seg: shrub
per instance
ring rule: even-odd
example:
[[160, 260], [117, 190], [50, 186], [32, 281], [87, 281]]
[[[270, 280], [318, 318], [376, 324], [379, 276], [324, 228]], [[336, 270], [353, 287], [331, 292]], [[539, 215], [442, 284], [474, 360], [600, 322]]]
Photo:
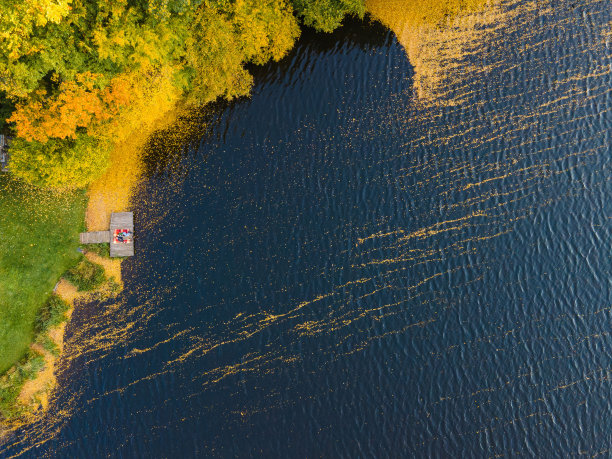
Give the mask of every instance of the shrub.
[[102, 243], [100, 244], [93, 244], [81, 245], [81, 249], [89, 252], [94, 253], [102, 257], [109, 258], [110, 256], [110, 243]]
[[58, 345], [46, 334], [42, 334], [38, 336], [36, 342], [39, 344], [48, 352], [55, 356], [59, 356], [60, 350]]
[[82, 259], [78, 264], [67, 272], [65, 276], [67, 280], [77, 286], [79, 291], [91, 291], [103, 284], [106, 279], [103, 268], [96, 264], [86, 259]]
[[350, 15], [354, 15], [363, 18], [365, 13], [365, 0], [360, 0], [292, 0], [292, 3], [298, 16], [302, 18], [304, 24], [324, 32], [331, 32], [340, 26], [345, 16]]
[[44, 357], [38, 353], [34, 352], [30, 350], [22, 360], [0, 378], [0, 416], [5, 419], [10, 420], [19, 416], [23, 410], [16, 402], [22, 387], [28, 380], [33, 379], [44, 366]]
[[56, 326], [66, 320], [65, 312], [69, 310], [69, 305], [58, 296], [53, 294], [44, 305], [38, 315], [36, 323], [36, 331], [39, 333], [43, 333]]

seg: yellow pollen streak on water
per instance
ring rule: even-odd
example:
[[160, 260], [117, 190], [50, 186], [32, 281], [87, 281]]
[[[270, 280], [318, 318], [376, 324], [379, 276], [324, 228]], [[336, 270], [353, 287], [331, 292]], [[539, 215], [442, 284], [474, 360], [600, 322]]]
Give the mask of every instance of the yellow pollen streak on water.
[[150, 347], [142, 349], [135, 348], [128, 352], [128, 354], [122, 358], [126, 359], [145, 353], [152, 351], [164, 344], [166, 344], [183, 336], [189, 335], [190, 329], [185, 329], [166, 339], [158, 342], [154, 345]]
[[404, 233], [404, 230], [399, 229], [401, 230], [397, 230], [385, 233], [381, 232], [362, 238], [358, 238], [358, 244], [362, 244], [364, 242], [368, 240], [377, 238], [381, 238]]
[[[469, 215], [455, 219], [451, 219], [439, 222], [436, 223], [428, 227], [417, 230], [399, 238], [398, 241], [406, 241], [414, 238], [418, 238], [420, 239], [425, 238], [444, 232], [460, 229], [466, 226], [465, 224], [441, 229], [437, 228], [453, 223], [462, 222], [478, 217], [487, 217], [487, 213], [483, 211], [474, 211]], [[394, 235], [405, 234], [406, 230], [399, 229], [394, 231], [385, 233], [380, 232], [363, 238], [358, 239], [360, 244], [364, 242], [364, 241], [379, 238], [386, 237]]]

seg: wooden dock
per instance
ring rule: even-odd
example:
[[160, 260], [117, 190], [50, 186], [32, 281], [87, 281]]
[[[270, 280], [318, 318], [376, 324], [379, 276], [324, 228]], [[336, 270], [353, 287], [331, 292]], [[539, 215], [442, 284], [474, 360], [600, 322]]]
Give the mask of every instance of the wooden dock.
[[[127, 229], [133, 233], [134, 229], [133, 218], [133, 212], [122, 212], [120, 213], [111, 213], [110, 230], [111, 239], [116, 230]], [[110, 257], [125, 257], [134, 255], [134, 244], [133, 239], [128, 243], [118, 243], [111, 240], [110, 245]]]
[[80, 240], [81, 244], [85, 244], [110, 243], [110, 257], [126, 257], [134, 255], [134, 244], [133, 237], [127, 242], [115, 242], [114, 237], [116, 230], [128, 230], [133, 235], [134, 230], [133, 217], [133, 212], [111, 213], [110, 229], [107, 231], [103, 231], [80, 233]]

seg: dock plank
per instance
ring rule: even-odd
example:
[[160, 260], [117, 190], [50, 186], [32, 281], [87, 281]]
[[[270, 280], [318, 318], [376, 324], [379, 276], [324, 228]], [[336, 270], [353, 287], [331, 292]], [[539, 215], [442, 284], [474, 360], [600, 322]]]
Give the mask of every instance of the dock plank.
[[126, 257], [134, 255], [134, 242], [126, 243], [116, 243], [112, 241], [112, 236], [116, 229], [128, 229], [134, 234], [133, 213], [131, 212], [111, 213], [110, 230], [109, 232], [111, 240], [110, 245], [110, 257]]
[[110, 243], [110, 231], [98, 231], [96, 232], [92, 232], [80, 233], [80, 243], [83, 244]]

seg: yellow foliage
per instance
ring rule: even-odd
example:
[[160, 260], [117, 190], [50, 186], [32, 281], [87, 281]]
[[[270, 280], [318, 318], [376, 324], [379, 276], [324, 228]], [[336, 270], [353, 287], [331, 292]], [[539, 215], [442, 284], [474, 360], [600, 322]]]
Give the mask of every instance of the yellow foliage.
[[45, 20], [45, 24], [47, 22], [58, 23], [69, 13], [71, 0], [57, 1], [49, 0], [42, 1]]
[[191, 35], [186, 42], [186, 60], [196, 73], [191, 96], [200, 103], [205, 103], [213, 100], [220, 96], [229, 99], [248, 94], [252, 83], [252, 76], [244, 69], [244, 64], [248, 62], [263, 64], [271, 59], [278, 60], [285, 56], [299, 35], [300, 30], [291, 6], [283, 0], [239, 0], [234, 3], [226, 2], [222, 6], [209, 4], [199, 10], [195, 17]]
[[90, 131], [95, 138], [104, 138], [114, 142], [121, 142], [136, 131], [150, 131], [151, 127], [159, 118], [172, 109], [182, 93], [173, 83], [174, 69], [168, 66], [158, 69], [148, 66], [139, 71], [117, 77], [111, 85], [111, 89], [105, 94], [105, 102], [109, 105], [117, 104], [120, 108], [110, 121], [101, 125]]
[[169, 67], [156, 71], [151, 69], [124, 76], [124, 83], [130, 92], [130, 105], [125, 107], [114, 119], [95, 135], [114, 141], [114, 146], [110, 154], [110, 166], [102, 176], [90, 185], [88, 189], [89, 200], [86, 217], [87, 227], [92, 231], [108, 229], [110, 213], [128, 209], [133, 188], [141, 177], [141, 153], [152, 132], [172, 122], [175, 106], [182, 93], [172, 85], [173, 70]]
[[28, 142], [20, 138], [15, 139], [11, 147], [11, 170], [13, 175], [30, 183], [39, 186], [60, 189], [67, 189], [82, 188], [86, 186], [103, 172], [108, 164], [108, 146], [88, 136], [79, 136], [75, 141], [49, 141], [45, 143], [33, 142]]
[[11, 60], [15, 60], [31, 51], [35, 45], [29, 40], [34, 28], [44, 26], [49, 22], [56, 24], [60, 23], [64, 17], [69, 14], [72, 0], [28, 0], [16, 2], [4, 0], [0, 2], [0, 48]]

